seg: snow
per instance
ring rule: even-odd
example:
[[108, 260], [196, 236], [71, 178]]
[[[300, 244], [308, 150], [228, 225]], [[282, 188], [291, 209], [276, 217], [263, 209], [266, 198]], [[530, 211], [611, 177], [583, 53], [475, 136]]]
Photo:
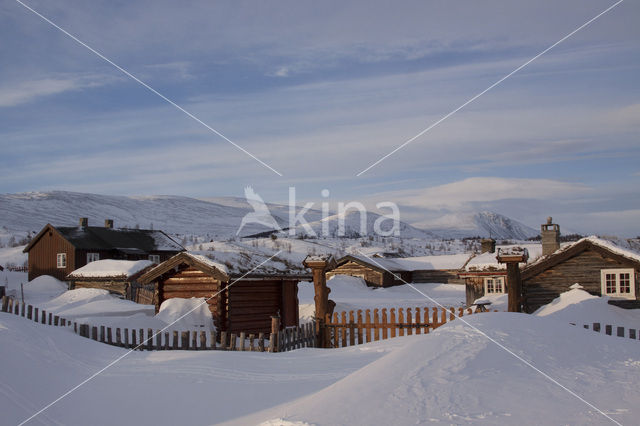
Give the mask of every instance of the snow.
[[573, 323], [579, 326], [587, 324], [591, 327], [592, 323], [596, 322], [600, 323], [603, 329], [606, 324], [620, 327], [640, 329], [640, 309], [625, 309], [612, 305], [608, 304], [609, 298], [596, 296], [590, 294], [574, 284], [570, 290], [561, 294], [550, 303], [539, 308], [533, 315], [549, 318], [567, 323]]
[[155, 318], [167, 324], [171, 324], [171, 329], [182, 330], [192, 330], [199, 329], [211, 331], [215, 330], [213, 323], [213, 319], [205, 298], [193, 298], [187, 299], [173, 298], [165, 301], [160, 306], [159, 311]]
[[137, 273], [154, 264], [152, 261], [146, 260], [131, 261], [129, 260], [119, 260], [106, 259], [91, 262], [84, 266], [72, 272], [68, 277], [75, 278], [87, 278], [98, 277], [121, 278], [127, 278]]
[[458, 270], [462, 268], [472, 255], [465, 253], [457, 253], [459, 254], [424, 256], [392, 259], [405, 270], [409, 271], [422, 270]]
[[189, 252], [184, 253], [192, 258], [213, 268], [217, 269], [227, 275], [229, 274], [228, 268], [224, 264], [217, 262], [206, 256]]
[[[420, 293], [424, 293], [445, 307], [462, 307], [465, 303], [465, 286], [456, 284], [412, 284], [417, 290], [408, 285], [404, 285], [385, 288], [376, 288], [368, 287], [362, 278], [343, 275], [336, 275], [326, 282], [331, 291], [328, 297], [336, 303], [335, 312], [365, 309], [432, 307], [439, 306], [434, 302]], [[313, 284], [309, 282], [300, 282], [298, 286], [299, 314], [301, 322], [307, 322], [313, 319], [315, 311], [314, 293]]]
[[487, 252], [476, 255], [466, 265], [465, 270], [469, 272], [476, 271], [485, 271], [502, 270], [506, 269], [506, 264], [499, 264], [496, 257], [497, 255], [497, 249], [500, 249], [504, 254], [513, 251], [527, 250], [529, 257], [527, 264], [533, 263], [542, 256], [542, 248], [541, 244], [521, 244], [519, 245], [501, 245], [496, 247], [496, 253], [491, 253]]
[[486, 306], [486, 309], [492, 311], [496, 310], [502, 312], [508, 311], [508, 293], [502, 294], [489, 294], [477, 299], [473, 302], [474, 304], [481, 303], [490, 302], [490, 305]]
[[[427, 335], [398, 338], [391, 341], [403, 343], [387, 354], [321, 391], [264, 411], [228, 422], [235, 425], [254, 424], [277, 418], [320, 425], [406, 425], [436, 423], [455, 424], [605, 424], [609, 422], [604, 416], [540, 374], [461, 321], [456, 320]], [[635, 424], [640, 410], [638, 342], [602, 335], [570, 325], [559, 326], [555, 321], [523, 314], [505, 313], [486, 313], [469, 316], [466, 321], [538, 368], [623, 424]]]

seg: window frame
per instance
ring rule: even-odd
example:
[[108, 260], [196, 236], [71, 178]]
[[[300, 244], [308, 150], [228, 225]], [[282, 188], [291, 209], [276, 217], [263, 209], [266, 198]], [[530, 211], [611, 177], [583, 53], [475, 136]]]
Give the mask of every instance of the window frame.
[[100, 260], [100, 256], [99, 253], [93, 252], [88, 252], [86, 255], [86, 262], [87, 264], [92, 262]]
[[[505, 277], [503, 276], [489, 276], [483, 278], [484, 293], [485, 295], [490, 294], [505, 294], [506, 290]], [[489, 292], [489, 281], [492, 281], [493, 291]], [[501, 291], [496, 291], [497, 285], [495, 284], [499, 284]]]
[[[160, 256], [160, 255], [155, 254], [152, 254], [148, 255], [148, 260], [152, 262], [152, 263], [159, 264], [161, 263]], [[157, 262], [156, 260], [157, 258]]]
[[[609, 269], [601, 269], [601, 296], [608, 296], [614, 298], [636, 300], [635, 281], [635, 270], [632, 268], [613, 268]], [[628, 278], [629, 292], [621, 292], [621, 276], [624, 274], [628, 274]], [[615, 292], [607, 292], [607, 288], [611, 281], [610, 276], [614, 277], [613, 285], [615, 286]]]
[[66, 269], [67, 265], [67, 255], [66, 251], [61, 253], [57, 253], [56, 258], [56, 265], [57, 269]]

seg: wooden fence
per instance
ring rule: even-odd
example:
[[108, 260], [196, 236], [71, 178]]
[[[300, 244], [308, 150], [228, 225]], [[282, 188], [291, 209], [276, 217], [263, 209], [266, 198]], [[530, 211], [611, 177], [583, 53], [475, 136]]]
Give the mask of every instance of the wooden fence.
[[6, 266], [6, 268], [8, 271], [19, 272], [28, 272], [28, 267], [26, 266]]
[[273, 333], [232, 333], [200, 330], [184, 331], [167, 331], [139, 328], [115, 328], [85, 324], [79, 324], [32, 306], [8, 296], [2, 296], [1, 312], [11, 313], [42, 324], [69, 328], [79, 336], [110, 345], [136, 350], [223, 350], [236, 351], [283, 352], [301, 348], [315, 346], [315, 323], [309, 323], [294, 327], [288, 327], [283, 330], [279, 330], [279, 321], [275, 324], [279, 332]]
[[[337, 313], [326, 316], [323, 326], [325, 330], [323, 338], [324, 342], [323, 346], [329, 348], [346, 347], [400, 336], [416, 334], [427, 334], [432, 330], [456, 318], [456, 308], [422, 308], [418, 307], [414, 309], [410, 308], [373, 309], [361, 310]], [[457, 308], [457, 316], [469, 315], [473, 313], [471, 308]]]
[[[609, 324], [605, 324], [604, 329], [601, 328], [601, 323], [595, 322], [591, 324], [583, 324], [583, 328], [592, 330], [596, 332], [604, 331], [606, 335], [613, 335], [613, 332], [615, 329], [617, 337], [627, 337], [634, 340], [640, 340], [640, 329], [627, 328], [627, 333], [625, 333], [625, 327], [608, 325]], [[569, 323], [575, 326], [575, 323]]]

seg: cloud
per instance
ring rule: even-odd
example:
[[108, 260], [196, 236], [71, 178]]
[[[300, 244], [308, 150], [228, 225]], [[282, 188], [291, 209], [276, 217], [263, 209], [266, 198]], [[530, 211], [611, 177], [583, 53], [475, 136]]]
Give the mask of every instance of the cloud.
[[384, 193], [374, 197], [378, 199], [386, 198], [405, 206], [437, 210], [442, 209], [455, 211], [469, 207], [474, 203], [485, 203], [511, 199], [524, 199], [545, 200], [554, 199], [588, 193], [592, 190], [586, 185], [547, 179], [506, 178], [496, 177], [473, 177], [459, 181], [432, 187]]
[[31, 102], [39, 98], [59, 94], [66, 92], [102, 86], [113, 81], [115, 77], [102, 75], [83, 75], [79, 76], [59, 77], [45, 78], [25, 81], [15, 84], [9, 84], [5, 83], [0, 89], [0, 107], [11, 107]]

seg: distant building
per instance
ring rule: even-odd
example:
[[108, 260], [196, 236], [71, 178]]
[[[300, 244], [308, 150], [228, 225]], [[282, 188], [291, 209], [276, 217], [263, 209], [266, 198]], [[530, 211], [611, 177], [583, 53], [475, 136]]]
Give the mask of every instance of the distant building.
[[118, 229], [113, 227], [113, 220], [106, 219], [104, 227], [88, 226], [88, 218], [80, 218], [79, 226], [73, 227], [58, 227], [48, 224], [33, 238], [23, 251], [28, 254], [28, 260], [29, 268], [28, 279], [32, 280], [41, 275], [51, 275], [63, 281], [70, 273], [92, 261], [104, 259], [137, 260], [149, 260], [155, 263], [159, 263], [184, 250], [182, 246], [161, 231], [157, 230], [129, 229]]

